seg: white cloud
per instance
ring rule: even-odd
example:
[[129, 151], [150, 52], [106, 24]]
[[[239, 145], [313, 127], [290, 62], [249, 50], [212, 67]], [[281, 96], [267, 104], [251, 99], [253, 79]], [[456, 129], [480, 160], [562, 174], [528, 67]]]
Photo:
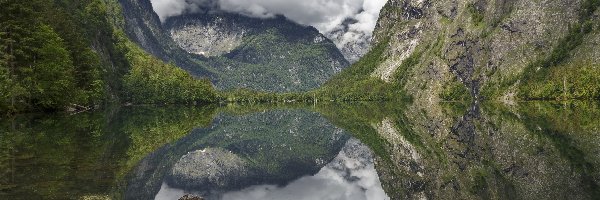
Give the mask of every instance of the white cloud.
[[[163, 21], [169, 17], [180, 15], [189, 12], [197, 12], [209, 10], [218, 10], [262, 18], [271, 17], [277, 14], [284, 15], [289, 19], [303, 25], [309, 25], [315, 27], [322, 33], [333, 39], [340, 48], [351, 41], [362, 38], [370, 38], [374, 29], [381, 9], [388, 0], [151, 0], [155, 11]], [[353, 19], [354, 24], [342, 24], [348, 19]], [[336, 37], [332, 38], [331, 33], [338, 31]]]

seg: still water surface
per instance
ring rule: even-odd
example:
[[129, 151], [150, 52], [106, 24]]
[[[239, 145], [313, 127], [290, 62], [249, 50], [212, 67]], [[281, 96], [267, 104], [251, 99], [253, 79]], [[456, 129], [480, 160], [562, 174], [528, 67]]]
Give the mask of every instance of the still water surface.
[[445, 104], [423, 107], [401, 103], [370, 104], [366, 103], [296, 106], [243, 106], [239, 105], [196, 107], [130, 107], [73, 115], [24, 115], [0, 121], [0, 199], [178, 199], [188, 193], [208, 199], [372, 199], [600, 199], [600, 107], [591, 101], [566, 104], [540, 103], [525, 103], [515, 106]]

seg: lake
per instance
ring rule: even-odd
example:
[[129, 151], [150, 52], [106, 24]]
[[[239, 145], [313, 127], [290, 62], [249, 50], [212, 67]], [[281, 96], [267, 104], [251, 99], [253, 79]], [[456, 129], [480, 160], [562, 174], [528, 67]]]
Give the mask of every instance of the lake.
[[424, 106], [418, 106], [403, 102], [381, 103], [328, 103], [313, 105], [235, 105], [186, 107], [180, 106], [133, 106], [76, 114], [28, 114], [0, 120], [0, 199], [178, 199], [188, 194], [209, 199], [229, 200], [244, 199], [348, 199], [352, 200], [419, 199], [600, 199], [600, 104], [596, 102], [577, 102], [565, 103], [535, 102], [512, 105], [446, 103]]

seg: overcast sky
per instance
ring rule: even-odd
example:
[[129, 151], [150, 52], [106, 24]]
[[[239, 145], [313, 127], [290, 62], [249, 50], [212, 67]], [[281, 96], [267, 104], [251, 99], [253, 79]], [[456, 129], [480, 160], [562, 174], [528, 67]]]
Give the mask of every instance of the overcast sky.
[[370, 37], [376, 24], [381, 9], [388, 0], [151, 0], [154, 9], [161, 19], [164, 20], [169, 17], [180, 15], [187, 12], [195, 12], [206, 9], [219, 9], [224, 11], [242, 14], [255, 17], [270, 17], [276, 14], [280, 14], [300, 24], [313, 26], [326, 35], [334, 31], [341, 29], [342, 22], [347, 19], [353, 19], [358, 21], [348, 26], [347, 34], [356, 34], [365, 35]]

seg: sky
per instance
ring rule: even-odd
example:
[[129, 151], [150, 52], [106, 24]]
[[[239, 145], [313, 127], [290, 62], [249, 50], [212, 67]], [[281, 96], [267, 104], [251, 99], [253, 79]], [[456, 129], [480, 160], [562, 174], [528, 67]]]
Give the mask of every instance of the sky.
[[[309, 25], [318, 29], [322, 34], [326, 35], [343, 30], [343, 38], [347, 39], [338, 42], [345, 43], [350, 42], [350, 39], [365, 36], [370, 38], [375, 27], [381, 9], [388, 0], [151, 0], [155, 11], [163, 21], [169, 17], [176, 16], [190, 12], [197, 12], [209, 10], [218, 10], [260, 18], [267, 18], [278, 14], [286, 16], [289, 19], [303, 25]], [[347, 24], [342, 24], [349, 19], [355, 23]]]

